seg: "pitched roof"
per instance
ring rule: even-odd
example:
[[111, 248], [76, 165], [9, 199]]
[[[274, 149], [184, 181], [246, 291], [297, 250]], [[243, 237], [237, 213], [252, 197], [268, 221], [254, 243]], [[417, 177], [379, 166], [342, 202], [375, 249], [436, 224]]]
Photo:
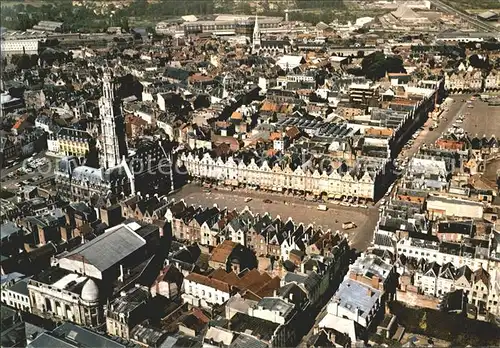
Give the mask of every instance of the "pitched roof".
[[420, 18], [418, 14], [417, 14], [410, 8], [404, 4], [400, 6], [399, 6], [397, 10], [392, 12], [391, 14], [395, 17], [399, 19], [406, 19], [404, 20]]
[[213, 262], [222, 263], [226, 263], [227, 260], [229, 256], [235, 247], [238, 244], [229, 240], [225, 240], [224, 242], [220, 244], [212, 251], [212, 255], [211, 260]]
[[[83, 261], [87, 264], [91, 264], [100, 271], [105, 271], [145, 245], [146, 241], [132, 229], [132, 224], [121, 224], [94, 239], [89, 242], [82, 245], [71, 252], [61, 259], [60, 264], [62, 268], [66, 265], [63, 259]], [[71, 263], [67, 264], [71, 269]]]
[[479, 281], [481, 281], [485, 284], [488, 285], [490, 282], [490, 276], [488, 272], [481, 267], [482, 268], [480, 268], [474, 272], [474, 278], [473, 282], [475, 283]]
[[185, 279], [189, 281], [190, 281], [210, 287], [221, 291], [227, 293], [231, 293], [231, 286], [227, 283], [223, 281], [199, 274], [195, 273], [190, 273]]

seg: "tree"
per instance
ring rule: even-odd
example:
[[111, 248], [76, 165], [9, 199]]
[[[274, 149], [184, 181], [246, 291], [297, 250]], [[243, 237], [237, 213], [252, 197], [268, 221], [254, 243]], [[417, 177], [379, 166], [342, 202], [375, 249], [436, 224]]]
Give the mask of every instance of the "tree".
[[376, 52], [372, 54], [364, 57], [362, 63], [362, 70], [365, 76], [373, 80], [377, 80], [383, 77], [388, 73], [398, 73], [405, 72], [402, 59], [398, 56], [388, 56], [387, 58], [383, 52]]
[[129, 24], [129, 20], [128, 17], [121, 17], [119, 21], [120, 26], [124, 31], [128, 33], [130, 30]]
[[196, 109], [205, 108], [210, 106], [210, 99], [208, 95], [201, 94], [197, 96], [193, 103], [194, 108]]
[[[26, 54], [21, 54], [23, 55], [16, 55], [12, 56], [11, 61], [11, 63], [15, 65], [19, 70], [28, 69], [29, 69], [35, 65], [37, 61], [38, 57], [38, 56], [34, 55], [36, 56], [36, 60], [31, 58], [30, 56]], [[31, 64], [34, 60], [35, 64]]]
[[419, 327], [424, 333], [427, 329], [427, 312], [424, 308], [424, 314], [421, 319], [419, 323]]
[[474, 54], [469, 57], [469, 62], [472, 67], [482, 69], [489, 69], [489, 65], [490, 67], [489, 61], [487, 57], [483, 58], [481, 58], [476, 54]]

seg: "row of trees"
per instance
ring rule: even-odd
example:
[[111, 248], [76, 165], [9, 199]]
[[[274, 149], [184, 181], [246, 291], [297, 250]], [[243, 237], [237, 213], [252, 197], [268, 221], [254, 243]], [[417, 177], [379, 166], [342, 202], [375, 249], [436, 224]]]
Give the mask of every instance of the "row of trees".
[[95, 13], [92, 8], [81, 6], [73, 6], [71, 1], [60, 1], [56, 3], [45, 3], [40, 6], [36, 6], [22, 4], [18, 4], [13, 6], [2, 6], [1, 11], [1, 16], [2, 26], [15, 30], [25, 30], [30, 29], [40, 21], [44, 20], [64, 22], [72, 31], [78, 31], [83, 29], [89, 31], [93, 31], [100, 30], [109, 26], [109, 18], [104, 15]]
[[[248, 2], [229, 0], [193, 0], [189, 1], [167, 0], [151, 3], [146, 0], [134, 0], [128, 7], [116, 8], [109, 4], [109, 13], [101, 13], [100, 10], [96, 11], [91, 5], [81, 6], [73, 6], [71, 1], [59, 1], [55, 3], [45, 3], [40, 6], [25, 5], [21, 3], [13, 6], [2, 6], [1, 15], [2, 25], [10, 29], [19, 30], [30, 29], [41, 20], [60, 21], [66, 23], [71, 31], [78, 32], [88, 31], [92, 32], [101, 31], [109, 26], [120, 26], [126, 30], [129, 30], [129, 18], [140, 19], [163, 19], [170, 16], [181, 16], [190, 14], [199, 15], [212, 14], [216, 12], [236, 12], [249, 14], [255, 11]], [[324, 21], [329, 23], [334, 16], [334, 11], [346, 10], [342, 0], [296, 0], [297, 7], [307, 9], [320, 9], [319, 13], [303, 12], [291, 12], [290, 14], [293, 19], [315, 22]], [[112, 9], [115, 12], [111, 15]]]

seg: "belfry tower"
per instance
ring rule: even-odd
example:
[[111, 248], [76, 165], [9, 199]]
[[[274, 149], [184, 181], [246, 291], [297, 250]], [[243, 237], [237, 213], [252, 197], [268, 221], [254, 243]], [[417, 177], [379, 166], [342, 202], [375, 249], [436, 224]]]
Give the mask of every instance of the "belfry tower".
[[105, 71], [103, 78], [103, 94], [99, 101], [99, 109], [101, 125], [100, 164], [102, 168], [111, 168], [117, 166], [121, 161], [124, 156], [127, 156], [127, 150], [125, 128], [120, 99], [115, 97], [115, 93], [114, 86], [111, 75]]

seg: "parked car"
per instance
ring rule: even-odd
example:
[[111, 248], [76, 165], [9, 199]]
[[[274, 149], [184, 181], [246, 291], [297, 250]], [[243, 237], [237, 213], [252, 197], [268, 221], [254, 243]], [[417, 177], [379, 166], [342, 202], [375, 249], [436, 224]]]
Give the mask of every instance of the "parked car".
[[346, 230], [356, 228], [356, 224], [354, 222], [350, 221], [342, 223], [342, 228]]
[[323, 204], [319, 204], [317, 208], [317, 210], [323, 211], [327, 211], [328, 210], [327, 206]]
[[271, 203], [273, 202], [269, 199], [264, 199], [263, 202], [266, 203]]

